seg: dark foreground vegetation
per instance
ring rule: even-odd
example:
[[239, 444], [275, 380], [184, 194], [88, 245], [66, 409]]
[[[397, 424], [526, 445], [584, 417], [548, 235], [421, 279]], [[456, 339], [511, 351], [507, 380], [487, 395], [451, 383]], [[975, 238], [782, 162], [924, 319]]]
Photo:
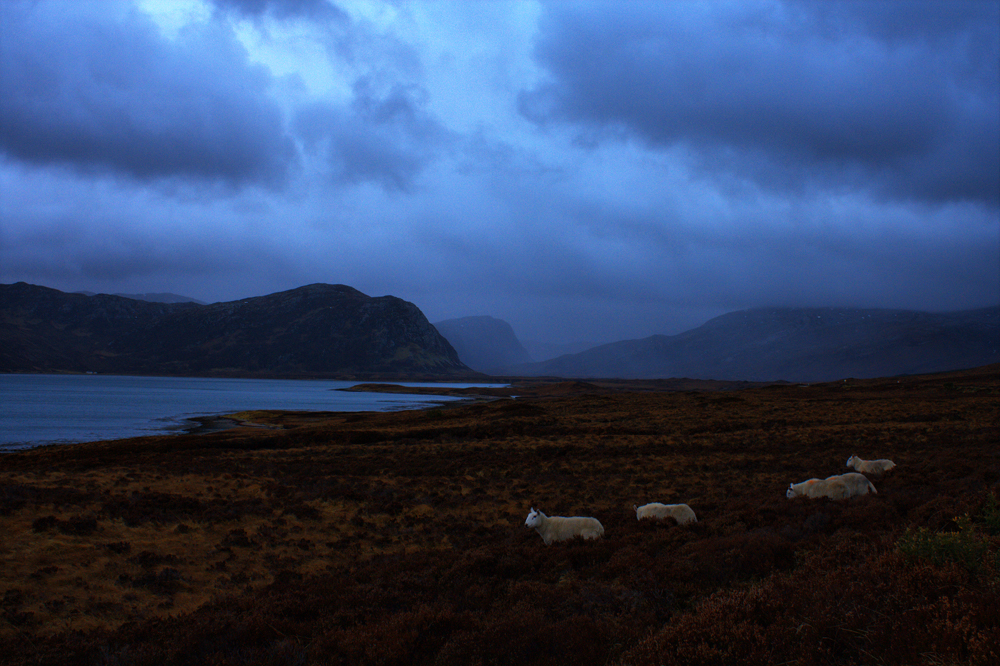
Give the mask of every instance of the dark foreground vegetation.
[[[391, 414], [244, 413], [243, 419], [280, 426], [50, 448], [0, 456], [0, 663], [17, 664], [803, 664], [1000, 664], [1000, 422], [1000, 366], [975, 371], [911, 378], [763, 387], [727, 392], [651, 392], [554, 387], [552, 395]], [[849, 455], [892, 458], [899, 466], [887, 478], [872, 478], [879, 494], [844, 501], [785, 499], [788, 483], [844, 472]], [[592, 515], [607, 528], [604, 540], [546, 545], [522, 524], [531, 505], [551, 515]], [[632, 504], [688, 502], [700, 520], [690, 527], [636, 522]]]

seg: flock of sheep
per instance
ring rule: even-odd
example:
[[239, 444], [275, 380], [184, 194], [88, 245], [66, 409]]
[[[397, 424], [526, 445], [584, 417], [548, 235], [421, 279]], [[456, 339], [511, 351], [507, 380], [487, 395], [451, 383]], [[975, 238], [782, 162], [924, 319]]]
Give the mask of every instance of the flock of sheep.
[[[813, 479], [791, 484], [785, 495], [790, 499], [797, 497], [843, 499], [878, 492], [863, 473], [882, 475], [896, 467], [891, 460], [884, 459], [865, 461], [852, 454], [846, 466], [857, 471], [821, 479]], [[577, 516], [572, 517], [548, 516], [532, 507], [525, 521], [526, 527], [535, 529], [542, 538], [545, 545], [574, 538], [579, 536], [585, 539], [596, 539], [604, 536], [604, 527], [597, 518]], [[642, 506], [633, 506], [638, 520], [673, 518], [680, 526], [697, 522], [694, 511], [686, 504], [672, 504], [650, 503]]]

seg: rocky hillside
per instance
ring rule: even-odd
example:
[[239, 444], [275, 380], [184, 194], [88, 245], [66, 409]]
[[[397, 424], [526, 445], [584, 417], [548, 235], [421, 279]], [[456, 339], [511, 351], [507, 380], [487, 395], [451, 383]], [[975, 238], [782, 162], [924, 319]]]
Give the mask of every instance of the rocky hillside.
[[496, 373], [509, 366], [531, 362], [531, 358], [509, 324], [502, 320], [487, 316], [472, 316], [463, 318], [444, 320], [434, 324], [438, 331], [448, 340], [458, 353], [460, 359], [472, 369], [487, 373]]
[[0, 286], [0, 372], [83, 372], [200, 375], [338, 376], [448, 376], [471, 373], [448, 343], [413, 304], [391, 296], [372, 298], [348, 286], [316, 284], [266, 296], [209, 305], [146, 302], [117, 296], [69, 294], [43, 287], [22, 283]]
[[645, 339], [610, 343], [581, 353], [508, 369], [510, 374], [590, 378], [616, 377], [641, 379], [680, 377], [723, 380], [816, 382], [850, 377], [861, 378], [927, 373], [975, 367], [1000, 362], [1000, 306], [963, 312], [937, 313], [897, 310], [814, 308], [757, 309], [730, 313], [711, 320], [701, 327], [673, 336], [655, 335]]

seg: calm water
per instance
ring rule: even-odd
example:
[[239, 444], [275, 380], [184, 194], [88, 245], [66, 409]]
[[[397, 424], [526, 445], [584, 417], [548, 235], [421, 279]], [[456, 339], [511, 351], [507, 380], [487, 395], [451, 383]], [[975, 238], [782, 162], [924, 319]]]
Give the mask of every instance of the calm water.
[[[336, 411], [381, 411], [423, 407], [454, 398], [436, 396], [345, 392], [333, 390], [352, 386], [360, 382], [156, 377], [138, 377], [95, 375], [34, 375], [0, 374], [0, 451], [48, 444], [60, 444], [182, 432], [194, 425], [193, 418], [256, 409], [274, 409]], [[405, 385], [463, 387], [471, 384], [421, 384], [400, 382]]]

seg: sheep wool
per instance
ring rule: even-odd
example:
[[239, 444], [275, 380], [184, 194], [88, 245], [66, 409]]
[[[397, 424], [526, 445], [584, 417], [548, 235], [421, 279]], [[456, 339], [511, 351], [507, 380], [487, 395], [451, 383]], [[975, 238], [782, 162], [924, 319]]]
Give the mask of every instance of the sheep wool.
[[655, 502], [646, 504], [642, 506], [633, 506], [638, 520], [649, 519], [663, 519], [669, 517], [673, 518], [680, 525], [686, 525], [697, 521], [694, 511], [686, 504], [673, 504], [667, 505]]
[[894, 462], [888, 459], [868, 460], [864, 460], [853, 454], [848, 460], [846, 466], [855, 470], [860, 473], [873, 474], [884, 474], [890, 471], [896, 466]]
[[843, 499], [867, 494], [868, 492], [877, 493], [876, 489], [864, 475], [857, 473], [847, 473], [842, 475], [835, 475], [822, 480], [814, 478], [800, 483], [791, 483], [786, 493], [786, 497], [790, 499], [797, 497]]
[[563, 541], [579, 536], [585, 539], [597, 539], [604, 535], [604, 527], [597, 519], [590, 517], [549, 517], [532, 507], [525, 521], [525, 526], [536, 530], [547, 546], [556, 541]]

